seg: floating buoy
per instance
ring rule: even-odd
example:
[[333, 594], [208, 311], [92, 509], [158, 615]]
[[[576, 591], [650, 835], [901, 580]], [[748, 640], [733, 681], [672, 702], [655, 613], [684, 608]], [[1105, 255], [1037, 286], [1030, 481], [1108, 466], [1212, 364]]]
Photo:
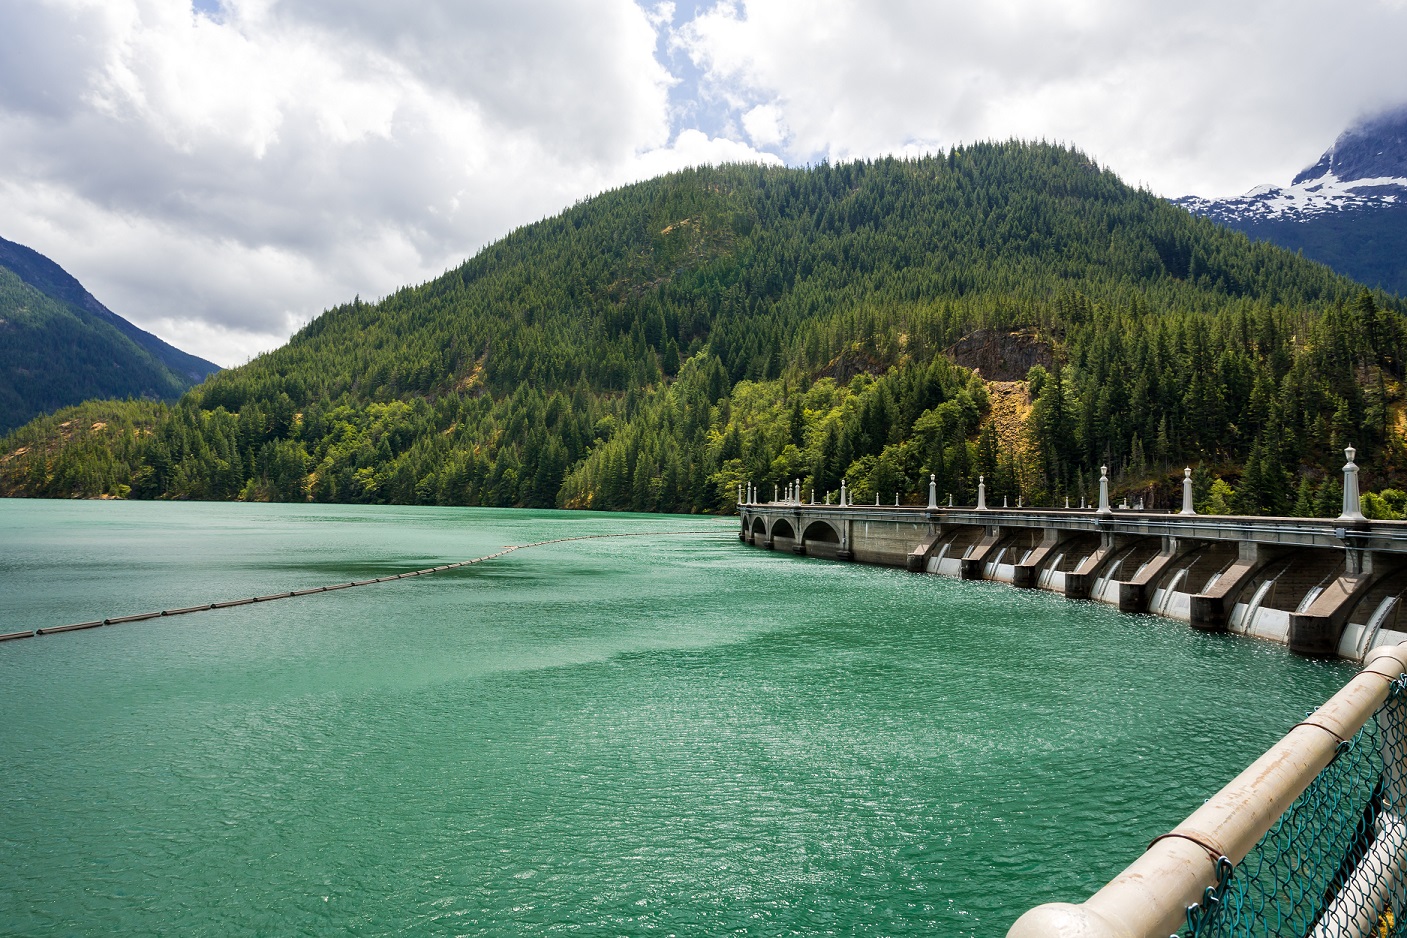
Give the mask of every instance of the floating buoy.
[[39, 629], [36, 629], [33, 634], [37, 636], [45, 634], [66, 632], [84, 630], [103, 626], [106, 622], [102, 620], [94, 621]]
[[170, 616], [186, 614], [199, 611], [205, 611], [211, 609], [213, 604], [208, 603], [202, 605], [162, 611], [159, 615], [166, 616]]

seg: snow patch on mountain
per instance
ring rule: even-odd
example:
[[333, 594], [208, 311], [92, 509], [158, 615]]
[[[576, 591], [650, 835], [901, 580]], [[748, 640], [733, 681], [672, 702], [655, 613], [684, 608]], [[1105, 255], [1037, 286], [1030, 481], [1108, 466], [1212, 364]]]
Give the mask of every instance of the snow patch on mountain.
[[1407, 107], [1398, 107], [1363, 121], [1343, 133], [1315, 164], [1301, 171], [1288, 186], [1260, 185], [1239, 196], [1215, 199], [1191, 196], [1172, 200], [1189, 211], [1228, 224], [1276, 219], [1305, 220], [1329, 213], [1407, 203]]
[[1375, 177], [1343, 181], [1331, 172], [1321, 177], [1286, 187], [1267, 185], [1257, 186], [1241, 196], [1219, 199], [1190, 196], [1172, 200], [1192, 212], [1223, 222], [1245, 220], [1306, 218], [1325, 213], [1362, 208], [1372, 208], [1395, 203], [1407, 203], [1407, 177]]

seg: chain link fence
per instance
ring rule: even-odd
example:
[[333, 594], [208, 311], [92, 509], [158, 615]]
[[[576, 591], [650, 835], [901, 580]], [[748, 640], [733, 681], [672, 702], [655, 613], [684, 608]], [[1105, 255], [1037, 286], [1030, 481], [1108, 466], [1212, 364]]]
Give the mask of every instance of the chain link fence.
[[1337, 755], [1239, 864], [1219, 861], [1217, 886], [1208, 888], [1200, 904], [1188, 907], [1186, 928], [1178, 938], [1407, 938], [1407, 769], [1407, 680], [1399, 678], [1376, 713], [1352, 739], [1340, 743]]

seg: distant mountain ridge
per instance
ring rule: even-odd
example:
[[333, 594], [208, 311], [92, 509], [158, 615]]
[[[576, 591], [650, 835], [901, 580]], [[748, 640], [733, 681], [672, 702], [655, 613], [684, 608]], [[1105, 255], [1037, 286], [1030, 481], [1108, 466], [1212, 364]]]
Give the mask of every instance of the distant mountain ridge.
[[0, 238], [0, 433], [19, 426], [40, 413], [99, 397], [127, 397], [172, 400], [220, 369], [217, 365], [174, 347], [112, 312], [53, 260], [28, 247]]
[[159, 338], [141, 329], [110, 310], [93, 296], [80, 282], [52, 260], [29, 247], [0, 238], [0, 265], [15, 273], [19, 278], [45, 295], [88, 313], [111, 325], [174, 371], [189, 378], [193, 385], [220, 370], [220, 366], [178, 349]]
[[1183, 197], [1172, 201], [1190, 211], [1317, 260], [1363, 283], [1407, 295], [1407, 106], [1401, 106], [1360, 122], [1342, 133], [1317, 162], [1298, 173], [1288, 186], [1260, 185], [1240, 196], [1225, 198]]

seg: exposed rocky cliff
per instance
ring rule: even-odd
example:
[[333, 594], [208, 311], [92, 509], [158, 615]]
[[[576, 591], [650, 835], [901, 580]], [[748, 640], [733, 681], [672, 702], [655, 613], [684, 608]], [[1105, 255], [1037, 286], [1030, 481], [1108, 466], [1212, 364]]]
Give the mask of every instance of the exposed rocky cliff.
[[1054, 360], [1053, 348], [1050, 342], [1041, 337], [1034, 327], [1013, 330], [980, 329], [969, 334], [944, 352], [957, 364], [979, 371], [984, 379], [996, 382], [1023, 381], [1032, 367], [1039, 365], [1050, 368]]

